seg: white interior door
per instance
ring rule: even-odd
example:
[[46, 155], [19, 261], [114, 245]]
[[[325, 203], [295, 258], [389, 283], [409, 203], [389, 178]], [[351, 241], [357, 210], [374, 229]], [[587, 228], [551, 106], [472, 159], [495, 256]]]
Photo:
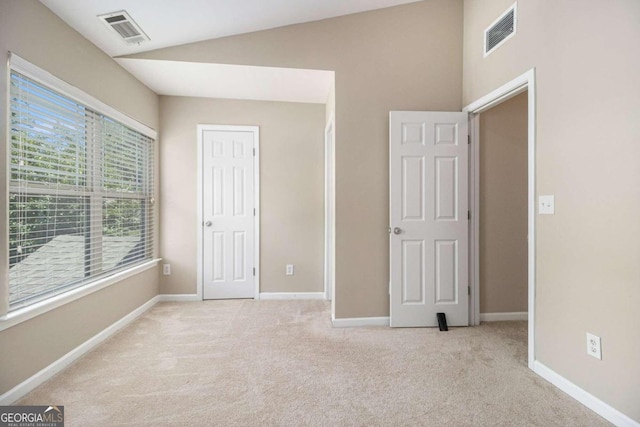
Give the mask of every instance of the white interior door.
[[202, 228], [202, 274], [204, 299], [246, 298], [254, 298], [255, 292], [254, 248], [255, 243], [254, 158], [254, 148], [256, 133], [250, 130], [211, 130], [203, 129], [202, 134]]
[[450, 112], [415, 112], [391, 111], [390, 117], [390, 323], [392, 327], [438, 326], [436, 313], [442, 312], [446, 314], [448, 324], [452, 326], [468, 326], [468, 242], [469, 236], [468, 205], [468, 119], [466, 113]]

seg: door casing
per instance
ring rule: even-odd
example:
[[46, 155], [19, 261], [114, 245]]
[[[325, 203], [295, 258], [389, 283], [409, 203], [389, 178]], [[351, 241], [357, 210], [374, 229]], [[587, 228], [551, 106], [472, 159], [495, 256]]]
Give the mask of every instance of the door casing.
[[335, 127], [333, 114], [332, 113], [325, 127], [325, 183], [324, 192], [325, 196], [324, 253], [324, 287], [325, 299], [332, 301], [331, 308], [332, 320], [335, 319], [335, 304], [334, 300], [335, 290], [335, 187]]
[[254, 299], [259, 300], [260, 278], [260, 189], [259, 185], [260, 181], [259, 168], [260, 161], [259, 126], [238, 126], [206, 124], [198, 124], [197, 127], [197, 155], [197, 221], [196, 225], [197, 229], [197, 296], [198, 300], [203, 300], [203, 214], [203, 133], [206, 131], [237, 131], [252, 132], [254, 135], [254, 147], [255, 151], [254, 170], [254, 205], [256, 211], [254, 217], [254, 257], [255, 277], [254, 282], [255, 286], [254, 295]]

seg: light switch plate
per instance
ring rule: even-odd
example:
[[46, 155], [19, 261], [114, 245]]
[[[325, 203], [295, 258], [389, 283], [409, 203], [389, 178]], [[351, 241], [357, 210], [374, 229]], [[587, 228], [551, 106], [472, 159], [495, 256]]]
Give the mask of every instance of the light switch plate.
[[554, 195], [540, 195], [539, 198], [539, 205], [538, 210], [539, 214], [555, 214], [555, 199]]

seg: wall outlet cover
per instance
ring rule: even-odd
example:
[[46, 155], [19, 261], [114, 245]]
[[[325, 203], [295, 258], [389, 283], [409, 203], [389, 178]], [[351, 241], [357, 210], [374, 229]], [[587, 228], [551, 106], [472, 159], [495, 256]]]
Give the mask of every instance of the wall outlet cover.
[[601, 338], [592, 334], [587, 333], [587, 354], [602, 361], [601, 344]]
[[286, 275], [294, 275], [294, 265], [290, 264], [287, 264], [286, 267]]

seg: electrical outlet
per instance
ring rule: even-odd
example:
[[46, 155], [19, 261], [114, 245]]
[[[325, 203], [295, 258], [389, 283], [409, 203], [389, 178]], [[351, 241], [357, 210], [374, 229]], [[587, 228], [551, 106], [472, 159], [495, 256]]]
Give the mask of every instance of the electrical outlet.
[[539, 198], [539, 205], [538, 210], [539, 214], [555, 214], [555, 200], [554, 195], [540, 195]]
[[592, 334], [587, 333], [587, 354], [602, 361], [601, 346], [601, 338]]
[[163, 264], [163, 275], [171, 275], [171, 268], [170, 264]]
[[293, 275], [294, 275], [294, 265], [290, 264], [287, 264], [286, 267], [286, 275], [290, 276]]

